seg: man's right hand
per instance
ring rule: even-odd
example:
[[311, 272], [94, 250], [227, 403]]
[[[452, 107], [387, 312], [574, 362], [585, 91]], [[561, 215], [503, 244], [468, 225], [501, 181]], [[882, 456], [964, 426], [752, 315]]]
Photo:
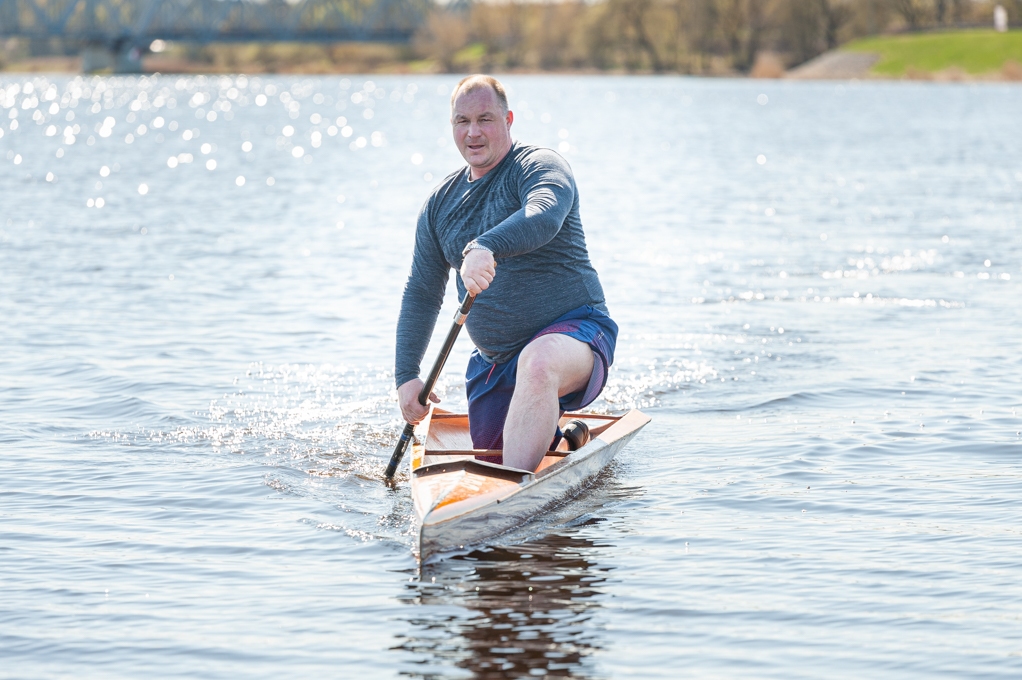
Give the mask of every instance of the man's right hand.
[[[419, 403], [418, 397], [424, 385], [420, 378], [411, 379], [397, 388], [402, 415], [406, 422], [416, 425], [422, 421], [428, 413], [428, 406], [424, 406]], [[441, 399], [431, 392], [428, 399], [433, 403], [439, 403]]]
[[460, 271], [461, 277], [468, 293], [474, 296], [478, 295], [489, 286], [495, 276], [495, 269], [496, 265], [493, 255], [490, 251], [480, 248], [476, 248], [468, 252], [463, 261]]

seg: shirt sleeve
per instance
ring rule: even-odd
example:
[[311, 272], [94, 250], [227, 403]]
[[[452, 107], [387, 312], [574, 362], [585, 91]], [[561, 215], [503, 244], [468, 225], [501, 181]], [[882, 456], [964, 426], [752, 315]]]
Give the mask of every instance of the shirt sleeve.
[[528, 159], [523, 163], [519, 185], [520, 200], [523, 207], [476, 239], [478, 243], [492, 251], [495, 257], [513, 257], [533, 251], [549, 242], [556, 236], [573, 206], [575, 195], [575, 186], [570, 168], [563, 158], [552, 151], [544, 149], [530, 154]]
[[430, 223], [428, 200], [418, 217], [412, 266], [403, 293], [396, 333], [395, 378], [397, 387], [419, 376], [421, 362], [429, 342], [441, 308], [449, 275], [450, 267]]

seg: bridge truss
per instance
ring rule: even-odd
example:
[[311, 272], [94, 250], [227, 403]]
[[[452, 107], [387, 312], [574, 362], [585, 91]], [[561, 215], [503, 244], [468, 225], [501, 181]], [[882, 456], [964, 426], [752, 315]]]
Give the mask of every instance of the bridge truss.
[[358, 41], [407, 41], [424, 20], [432, 0], [223, 0], [0, 0], [0, 37], [60, 38], [94, 48], [104, 49], [114, 55], [113, 71], [139, 70], [131, 66], [154, 40], [198, 42], [251, 42], [274, 41], [323, 42]]

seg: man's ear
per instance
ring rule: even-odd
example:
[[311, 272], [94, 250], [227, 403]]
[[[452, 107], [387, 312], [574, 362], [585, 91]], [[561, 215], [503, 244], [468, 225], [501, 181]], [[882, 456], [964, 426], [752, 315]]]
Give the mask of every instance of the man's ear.
[[508, 126], [509, 130], [513, 123], [514, 117], [513, 112], [509, 110], [507, 114], [506, 120], [507, 128]]

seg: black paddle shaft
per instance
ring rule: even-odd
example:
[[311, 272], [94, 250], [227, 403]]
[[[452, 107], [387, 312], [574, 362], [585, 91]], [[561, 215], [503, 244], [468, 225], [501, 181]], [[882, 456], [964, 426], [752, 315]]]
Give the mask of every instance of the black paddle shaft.
[[[450, 353], [475, 299], [473, 295], [467, 293], [456, 314], [454, 321], [435, 362], [418, 396], [418, 400], [421, 405], [425, 406]], [[407, 423], [396, 446], [386, 470], [385, 476], [388, 480], [392, 479], [408, 445], [414, 433], [414, 424]]]

